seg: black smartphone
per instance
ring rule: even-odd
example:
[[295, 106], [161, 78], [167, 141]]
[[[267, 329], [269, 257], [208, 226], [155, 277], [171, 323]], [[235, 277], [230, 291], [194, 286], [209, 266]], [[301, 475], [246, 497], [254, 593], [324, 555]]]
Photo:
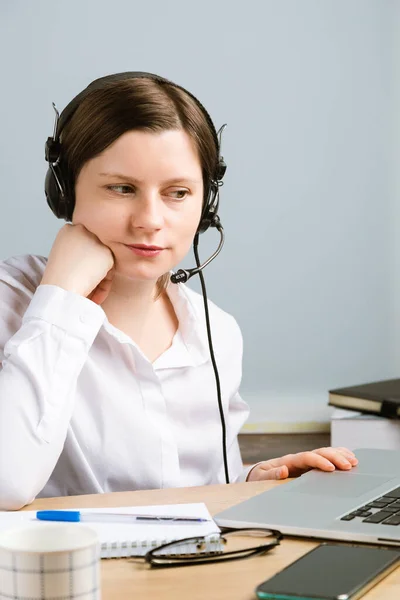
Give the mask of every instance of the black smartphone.
[[359, 598], [400, 564], [400, 548], [389, 549], [376, 547], [323, 543], [288, 566], [271, 578], [259, 585], [256, 589], [256, 593], [259, 599], [300, 600], [355, 600]]

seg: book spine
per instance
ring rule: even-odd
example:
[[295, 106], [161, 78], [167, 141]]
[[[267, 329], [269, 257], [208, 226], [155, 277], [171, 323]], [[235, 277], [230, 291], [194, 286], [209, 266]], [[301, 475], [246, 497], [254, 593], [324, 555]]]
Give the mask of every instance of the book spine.
[[382, 402], [381, 409], [381, 413], [380, 411], [381, 416], [388, 418], [399, 418], [400, 414], [400, 407], [392, 402], [387, 400], [383, 400]]

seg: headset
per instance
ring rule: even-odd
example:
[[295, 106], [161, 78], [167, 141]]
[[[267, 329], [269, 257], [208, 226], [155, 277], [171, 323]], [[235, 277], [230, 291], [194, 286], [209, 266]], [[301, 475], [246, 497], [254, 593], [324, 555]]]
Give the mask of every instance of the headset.
[[[203, 207], [201, 216], [194, 240], [193, 246], [197, 267], [190, 269], [180, 269], [169, 277], [172, 283], [185, 283], [195, 274], [199, 275], [202, 289], [210, 354], [216, 381], [218, 401], [222, 430], [223, 458], [226, 483], [229, 483], [229, 476], [226, 447], [226, 428], [222, 404], [219, 376], [214, 354], [211, 333], [206, 289], [202, 271], [220, 252], [224, 243], [224, 232], [218, 215], [219, 201], [219, 189], [223, 184], [223, 179], [227, 167], [220, 153], [222, 131], [225, 125], [217, 132], [209, 113], [196, 97], [184, 88], [160, 76], [145, 72], [124, 72], [98, 78], [89, 84], [85, 89], [72, 99], [60, 115], [53, 102], [53, 107], [56, 113], [53, 136], [48, 138], [45, 144], [45, 159], [49, 164], [45, 179], [45, 192], [47, 203], [57, 218], [71, 221], [75, 204], [74, 186], [68, 174], [67, 166], [63, 160], [61, 137], [62, 131], [71, 119], [82, 102], [92, 91], [108, 87], [110, 83], [131, 79], [138, 79], [143, 78], [150, 79], [161, 85], [167, 84], [183, 91], [195, 102], [202, 112], [208, 124], [213, 136], [217, 152], [218, 160], [210, 181], [204, 182], [205, 186]], [[206, 232], [211, 227], [215, 227], [220, 235], [219, 248], [201, 265], [197, 250], [199, 234]]]
[[212, 133], [218, 154], [218, 162], [210, 182], [206, 182], [205, 199], [202, 213], [197, 232], [202, 234], [211, 226], [217, 226], [215, 218], [218, 212], [219, 198], [218, 192], [226, 170], [226, 165], [220, 154], [220, 144], [217, 132], [209, 114], [201, 103], [187, 90], [160, 76], [144, 72], [126, 72], [107, 76], [97, 79], [74, 98], [65, 108], [60, 115], [54, 105], [56, 112], [56, 117], [53, 137], [48, 138], [45, 145], [45, 157], [49, 165], [45, 181], [45, 193], [48, 204], [55, 215], [59, 218], [71, 221], [75, 202], [72, 182], [69, 181], [66, 167], [63, 163], [62, 148], [60, 137], [63, 130], [74, 114], [81, 103], [92, 91], [103, 88], [114, 82], [136, 78], [144, 78], [151, 79], [162, 85], [168, 84], [182, 90], [191, 97], [201, 110], [206, 119]]

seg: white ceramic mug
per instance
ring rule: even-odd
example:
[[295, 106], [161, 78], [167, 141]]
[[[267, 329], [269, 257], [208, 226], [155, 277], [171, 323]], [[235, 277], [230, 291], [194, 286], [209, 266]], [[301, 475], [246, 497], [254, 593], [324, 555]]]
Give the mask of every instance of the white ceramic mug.
[[17, 526], [0, 533], [0, 600], [59, 600], [67, 598], [71, 600], [100, 600], [100, 544], [95, 531], [81, 524], [53, 523], [34, 522]]

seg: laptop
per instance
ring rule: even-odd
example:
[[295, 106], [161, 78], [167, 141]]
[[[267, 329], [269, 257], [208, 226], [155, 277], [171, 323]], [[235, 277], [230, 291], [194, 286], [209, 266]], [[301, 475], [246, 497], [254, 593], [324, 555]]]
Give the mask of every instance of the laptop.
[[323, 472], [318, 470], [312, 470], [292, 481], [275, 487], [223, 511], [213, 517], [219, 526], [238, 527], [251, 527], [256, 526], [278, 529], [286, 535], [400, 546], [400, 450], [359, 449], [354, 452], [360, 463], [350, 471]]

